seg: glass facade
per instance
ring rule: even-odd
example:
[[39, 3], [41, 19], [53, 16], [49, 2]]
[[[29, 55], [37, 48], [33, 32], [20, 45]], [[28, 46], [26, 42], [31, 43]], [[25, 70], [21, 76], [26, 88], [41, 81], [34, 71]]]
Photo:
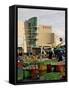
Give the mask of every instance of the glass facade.
[[37, 17], [33, 17], [29, 19], [28, 22], [28, 33], [27, 31], [28, 35], [27, 33], [28, 36], [27, 37], [28, 43], [30, 47], [36, 47], [36, 43], [37, 37], [36, 39], [37, 31]]

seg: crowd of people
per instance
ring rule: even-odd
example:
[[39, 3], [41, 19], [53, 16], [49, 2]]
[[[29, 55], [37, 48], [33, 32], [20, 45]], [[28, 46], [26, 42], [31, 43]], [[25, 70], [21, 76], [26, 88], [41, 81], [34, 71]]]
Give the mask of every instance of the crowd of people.
[[26, 59], [24, 60], [29, 59], [30, 56], [32, 60], [33, 58], [36, 59], [41, 59], [41, 56], [43, 60], [44, 56], [43, 58], [42, 55], [47, 57], [44, 58], [48, 57], [47, 58], [51, 60], [56, 59], [57, 61], [61, 61], [65, 60], [65, 49], [61, 48], [49, 48], [49, 50], [46, 50], [46, 54], [41, 54], [41, 53], [38, 55], [34, 54], [31, 52], [32, 53], [22, 54], [22, 51], [19, 50], [18, 55], [18, 59], [21, 59], [19, 58], [24, 59]]
[[49, 55], [49, 59], [52, 59], [54, 57], [59, 61], [60, 61], [64, 60], [65, 54], [65, 50], [63, 50], [60, 48], [56, 49], [55, 47], [54, 49], [50, 49], [48, 53]]

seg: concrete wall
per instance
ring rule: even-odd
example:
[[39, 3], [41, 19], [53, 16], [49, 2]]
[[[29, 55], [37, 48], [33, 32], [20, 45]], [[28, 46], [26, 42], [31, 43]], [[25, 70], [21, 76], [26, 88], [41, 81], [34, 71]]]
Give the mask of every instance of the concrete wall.
[[26, 39], [25, 32], [24, 23], [22, 21], [18, 21], [18, 47], [22, 47], [24, 50], [24, 52], [27, 52], [27, 48]]
[[51, 26], [40, 26], [38, 27], [37, 36], [37, 46], [45, 46], [48, 45], [46, 46], [51, 45], [54, 43], [54, 33], [52, 33], [52, 29]]

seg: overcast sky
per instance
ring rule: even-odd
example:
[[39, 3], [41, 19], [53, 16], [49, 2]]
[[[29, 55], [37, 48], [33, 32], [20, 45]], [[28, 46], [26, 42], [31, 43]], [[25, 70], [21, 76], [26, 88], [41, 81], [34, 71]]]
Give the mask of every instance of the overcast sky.
[[53, 32], [60, 37], [63, 37], [61, 38], [65, 39], [65, 11], [55, 10], [50, 10], [36, 9], [31, 9], [23, 8], [19, 8], [18, 11], [18, 19], [19, 21], [23, 21], [23, 23], [26, 19], [27, 20], [32, 17], [37, 17], [38, 21], [38, 25], [51, 25], [52, 27]]

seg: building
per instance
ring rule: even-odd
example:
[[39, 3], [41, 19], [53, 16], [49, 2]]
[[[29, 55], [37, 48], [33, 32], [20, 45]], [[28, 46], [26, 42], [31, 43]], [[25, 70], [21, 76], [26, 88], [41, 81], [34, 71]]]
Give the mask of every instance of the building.
[[36, 52], [36, 54], [38, 50], [39, 52], [42, 46], [43, 49], [45, 46], [45, 48], [49, 48], [53, 47], [54, 44], [55, 46], [55, 35], [52, 31], [52, 27], [51, 26], [41, 25], [38, 26], [37, 23], [37, 17], [33, 17], [29, 19], [24, 22], [18, 21], [18, 47], [22, 47], [24, 52], [25, 53], [32, 52]]
[[26, 40], [27, 48], [27, 52], [33, 51], [32, 50], [32, 48], [36, 47], [36, 45], [37, 37], [36, 39], [37, 33], [37, 17], [33, 17], [31, 18], [26, 21], [25, 20], [24, 26], [25, 24], [25, 30]]
[[48, 47], [52, 47], [52, 46], [54, 42], [54, 33], [52, 31], [52, 27], [51, 26], [41, 25], [37, 27], [39, 28], [38, 29], [37, 32], [38, 30], [37, 34], [38, 32], [37, 39], [38, 39], [37, 42], [37, 46], [43, 46]]
[[53, 46], [54, 42], [54, 33], [52, 33], [52, 27], [51, 26], [41, 25], [37, 26], [37, 17], [33, 17], [29, 19], [24, 22], [25, 36], [26, 41], [25, 39], [26, 43], [26, 48], [27, 52], [31, 52], [35, 51], [33, 52], [37, 51], [36, 52], [41, 50], [38, 49], [42, 49], [39, 47], [44, 47], [51, 48]]
[[18, 47], [24, 48], [23, 49], [23, 50], [26, 54], [27, 50], [26, 37], [25, 33], [25, 29], [24, 22], [20, 21], [18, 21]]

